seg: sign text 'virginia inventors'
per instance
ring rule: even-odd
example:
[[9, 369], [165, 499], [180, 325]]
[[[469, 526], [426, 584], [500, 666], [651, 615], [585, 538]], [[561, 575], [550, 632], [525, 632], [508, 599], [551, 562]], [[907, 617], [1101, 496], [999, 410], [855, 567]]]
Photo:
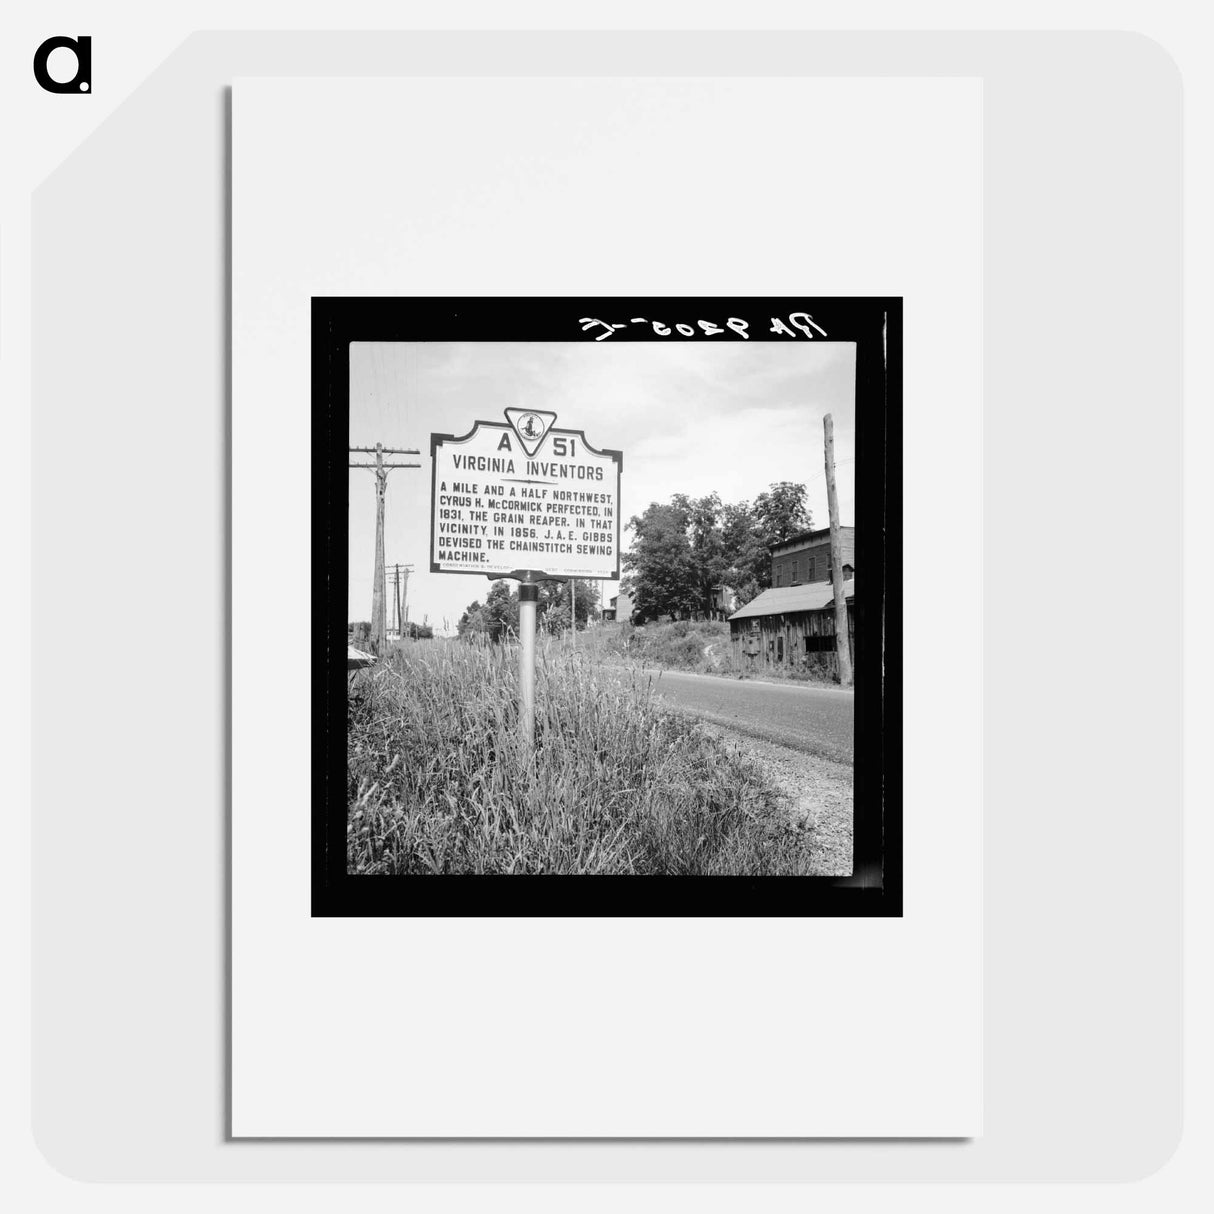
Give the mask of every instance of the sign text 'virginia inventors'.
[[506, 423], [478, 420], [465, 436], [431, 434], [432, 483], [431, 571], [477, 573], [498, 577], [526, 570], [551, 578], [616, 579], [619, 575], [621, 451], [595, 449], [581, 431], [555, 428], [556, 414], [548, 410], [506, 409]]

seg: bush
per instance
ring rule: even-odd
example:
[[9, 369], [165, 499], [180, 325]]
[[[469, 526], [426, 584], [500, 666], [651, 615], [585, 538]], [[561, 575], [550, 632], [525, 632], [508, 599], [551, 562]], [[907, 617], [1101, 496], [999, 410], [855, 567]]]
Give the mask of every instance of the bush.
[[586, 633], [585, 650], [601, 662], [642, 665], [664, 669], [716, 672], [728, 670], [729, 626], [724, 621], [677, 621], [659, 624], [653, 623], [635, 629], [628, 625], [603, 627]]
[[660, 707], [647, 678], [601, 668], [558, 645], [546, 647], [537, 677], [534, 747], [524, 750], [517, 720], [517, 651], [511, 646], [479, 648], [440, 641], [393, 653], [386, 663], [353, 676], [348, 729], [348, 870], [353, 873], [640, 873], [753, 874], [806, 872], [811, 858], [806, 836], [794, 829], [780, 795], [761, 769], [687, 718]]

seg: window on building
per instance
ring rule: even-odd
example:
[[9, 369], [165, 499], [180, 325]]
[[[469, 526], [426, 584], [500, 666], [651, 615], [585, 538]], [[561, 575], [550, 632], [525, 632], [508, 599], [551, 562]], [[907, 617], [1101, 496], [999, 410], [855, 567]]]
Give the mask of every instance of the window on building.
[[816, 572], [816, 558], [810, 557], [807, 562], [808, 566], [807, 576], [807, 580], [811, 582], [814, 581]]
[[792, 569], [791, 584], [796, 585], [799, 583], [799, 562], [795, 559], [792, 563]]

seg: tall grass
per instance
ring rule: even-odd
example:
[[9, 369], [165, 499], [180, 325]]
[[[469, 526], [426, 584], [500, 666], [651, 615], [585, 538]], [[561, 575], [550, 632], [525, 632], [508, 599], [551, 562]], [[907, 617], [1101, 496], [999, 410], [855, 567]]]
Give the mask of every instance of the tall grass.
[[667, 621], [634, 628], [627, 624], [604, 624], [579, 635], [578, 642], [597, 661], [617, 665], [635, 665], [661, 669], [716, 674], [739, 678], [757, 677], [766, 680], [836, 685], [833, 668], [823, 655], [815, 654], [795, 665], [786, 662], [759, 665], [755, 670], [736, 670], [732, 669], [730, 630], [728, 623], [721, 621]]
[[352, 678], [348, 730], [348, 870], [353, 873], [583, 873], [754, 874], [807, 872], [810, 849], [760, 768], [687, 719], [662, 708], [644, 676], [604, 669], [558, 643], [541, 648], [537, 677], [534, 747], [523, 748], [517, 721], [517, 650], [507, 646], [476, 647], [452, 641], [417, 645]]
[[579, 634], [578, 641], [596, 660], [613, 663], [636, 664], [664, 669], [695, 671], [707, 673], [728, 673], [730, 661], [730, 626], [722, 621], [674, 621], [648, 624], [635, 628], [628, 624], [606, 624]]

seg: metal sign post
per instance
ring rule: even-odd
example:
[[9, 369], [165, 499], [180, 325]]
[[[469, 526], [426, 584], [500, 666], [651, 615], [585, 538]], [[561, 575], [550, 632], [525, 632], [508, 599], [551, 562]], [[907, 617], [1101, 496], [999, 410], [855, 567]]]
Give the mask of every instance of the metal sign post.
[[529, 746], [534, 737], [535, 649], [539, 581], [570, 581], [571, 644], [576, 642], [576, 578], [615, 579], [619, 577], [621, 528], [620, 498], [623, 452], [593, 447], [581, 430], [555, 427], [555, 411], [507, 407], [504, 421], [476, 420], [465, 435], [431, 434], [431, 573], [470, 574], [516, 579], [519, 584], [520, 692], [520, 733]]
[[520, 639], [519, 692], [520, 733], [525, 749], [528, 754], [534, 738], [535, 657], [536, 618], [539, 588], [535, 582], [522, 582], [519, 587], [519, 635]]

